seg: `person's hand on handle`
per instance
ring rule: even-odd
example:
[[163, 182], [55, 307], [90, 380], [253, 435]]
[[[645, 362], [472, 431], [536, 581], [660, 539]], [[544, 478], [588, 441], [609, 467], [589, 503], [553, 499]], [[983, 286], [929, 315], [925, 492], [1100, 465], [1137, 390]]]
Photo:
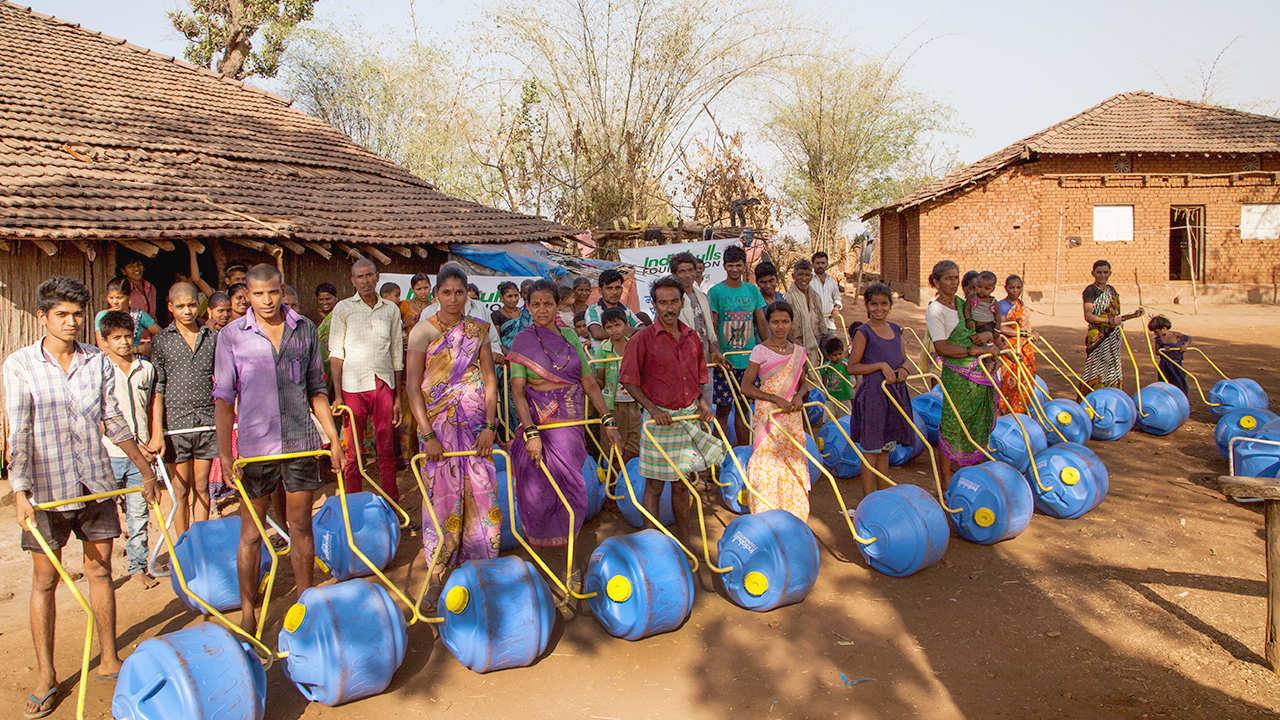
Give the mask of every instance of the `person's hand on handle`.
[[142, 495], [145, 502], [149, 505], [156, 504], [159, 500], [159, 495], [157, 478], [154, 474], [149, 480], [144, 481]]
[[495, 437], [494, 431], [488, 428], [483, 428], [477, 437], [477, 442], [476, 446], [477, 452], [480, 457], [489, 457], [492, 453], [493, 444]]
[[541, 464], [543, 452], [542, 441], [540, 437], [528, 439], [525, 446], [525, 448], [532, 462], [536, 465]]
[[605, 435], [612, 447], [615, 447], [621, 449], [623, 446], [622, 438], [618, 429], [613, 427], [604, 428]]
[[16, 521], [19, 527], [24, 531], [28, 531], [27, 521], [35, 519], [35, 510], [28, 497], [25, 491], [14, 492], [16, 509]]
[[904, 367], [900, 367], [896, 369], [894, 374], [896, 379], [895, 383], [905, 382], [909, 376], [909, 371]]
[[434, 462], [438, 462], [443, 459], [444, 449], [438, 438], [432, 437], [423, 442], [423, 452], [428, 460]]
[[235, 487], [235, 479], [241, 477], [243, 472], [242, 468], [235, 464], [234, 458], [229, 455], [222, 455], [220, 459], [220, 465], [223, 483], [228, 487]]
[[339, 475], [343, 470], [345, 458], [345, 454], [340, 446], [336, 446], [330, 448], [329, 453], [331, 468], [335, 475]]
[[878, 364], [878, 366], [883, 378], [887, 380], [890, 384], [897, 383], [896, 374], [893, 368], [888, 363], [882, 362]]
[[651, 419], [658, 425], [663, 426], [670, 425], [672, 422], [671, 415], [666, 411], [658, 407], [656, 411], [651, 413]]
[[714, 410], [711, 407], [705, 400], [699, 400], [699, 419], [703, 422], [707, 423], [714, 422], [715, 418]]

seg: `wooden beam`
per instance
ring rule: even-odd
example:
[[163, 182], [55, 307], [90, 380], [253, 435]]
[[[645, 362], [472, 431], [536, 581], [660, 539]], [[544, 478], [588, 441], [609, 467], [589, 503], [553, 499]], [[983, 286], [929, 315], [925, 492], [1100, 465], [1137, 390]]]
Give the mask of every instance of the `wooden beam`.
[[0, 251], [8, 252], [10, 253], [14, 250], [9, 240], [0, 240]]
[[151, 240], [151, 242], [157, 246], [162, 250], [169, 252], [175, 251], [175, 246], [173, 242], [165, 240]]
[[365, 259], [365, 256], [359, 252], [356, 248], [343, 243], [335, 243], [336, 246], [352, 258], [357, 260], [361, 259]]
[[265, 254], [270, 254], [270, 246], [266, 243], [246, 238], [232, 237], [226, 239], [231, 242]]
[[92, 263], [96, 258], [96, 250], [93, 244], [87, 241], [81, 240], [73, 240], [71, 241]]
[[414, 251], [418, 254], [420, 258], [424, 259], [428, 259], [430, 254], [428, 249], [424, 246], [419, 245], [414, 247]]
[[409, 247], [400, 245], [387, 245], [383, 247], [406, 258], [412, 258], [413, 252]]
[[142, 255], [148, 258], [152, 258], [156, 257], [159, 251], [159, 247], [146, 242], [131, 240], [117, 240], [118, 244]]
[[384, 265], [389, 265], [391, 262], [391, 258], [374, 246], [366, 245], [361, 245], [361, 249], [370, 256], [376, 259]]
[[204, 244], [197, 240], [193, 239], [183, 239], [187, 246], [193, 249], [197, 255], [204, 254], [206, 248]]
[[332, 260], [332, 253], [322, 245], [318, 243], [306, 241], [302, 241], [302, 245], [320, 255], [327, 260]]
[[306, 252], [306, 248], [296, 242], [282, 238], [277, 240], [279, 244], [297, 255], [302, 255]]
[[58, 251], [58, 244], [48, 240], [33, 238], [30, 241], [43, 251], [50, 256], [56, 255]]

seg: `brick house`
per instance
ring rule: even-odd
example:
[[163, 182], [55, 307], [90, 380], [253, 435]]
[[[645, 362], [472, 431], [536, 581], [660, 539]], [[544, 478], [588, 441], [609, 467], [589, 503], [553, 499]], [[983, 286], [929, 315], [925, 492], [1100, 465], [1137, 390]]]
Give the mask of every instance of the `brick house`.
[[1129, 306], [1136, 302], [1135, 270], [1144, 301], [1190, 303], [1194, 301], [1276, 303], [1280, 265], [1280, 119], [1162, 97], [1146, 92], [1124, 93], [964, 167], [913, 194], [867, 212], [862, 219], [878, 218], [883, 276], [903, 297], [919, 303], [934, 297], [926, 279], [935, 261], [950, 258], [963, 268], [1023, 275], [1030, 300], [1048, 304], [1055, 296], [1059, 302], [1077, 305], [1095, 259], [1108, 259], [1114, 266], [1113, 282]]
[[[369, 257], [387, 273], [435, 272], [447, 257], [450, 243], [568, 242], [579, 231], [541, 218], [491, 208], [444, 194], [426, 180], [360, 146], [325, 123], [290, 107], [290, 101], [219, 74], [0, 0], [0, 213], [0, 360], [41, 335], [34, 314], [36, 285], [53, 274], [78, 278], [88, 286], [100, 310], [107, 284], [126, 258], [143, 258], [146, 279], [158, 288], [158, 319], [165, 320], [164, 298], [177, 273], [189, 274], [192, 246], [204, 280], [218, 287], [220, 269], [233, 259], [251, 264], [281, 261], [286, 282], [298, 289], [304, 313], [313, 309], [315, 284], [328, 280], [349, 294], [349, 267], [354, 258]], [[6, 439], [4, 414], [0, 410], [0, 457]]]

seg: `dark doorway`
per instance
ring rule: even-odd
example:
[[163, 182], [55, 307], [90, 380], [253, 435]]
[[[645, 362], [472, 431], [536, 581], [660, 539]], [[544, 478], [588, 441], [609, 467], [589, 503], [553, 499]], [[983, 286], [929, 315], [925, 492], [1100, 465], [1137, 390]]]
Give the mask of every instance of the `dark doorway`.
[[1205, 258], [1204, 237], [1204, 206], [1172, 206], [1170, 211], [1169, 262], [1169, 279], [1187, 281], [1195, 279], [1203, 283]]
[[[154, 258], [148, 258], [134, 251], [121, 247], [116, 252], [116, 276], [122, 275], [120, 269], [132, 259], [141, 259], [144, 266], [144, 279], [156, 286], [157, 294], [155, 312], [149, 312], [161, 326], [167, 325], [172, 319], [168, 310], [167, 297], [169, 289], [177, 280], [176, 275], [188, 276], [190, 272], [190, 251], [185, 242], [173, 241], [174, 251], [161, 250]], [[212, 252], [206, 243], [205, 252], [197, 256], [202, 277], [216, 287], [218, 277]]]

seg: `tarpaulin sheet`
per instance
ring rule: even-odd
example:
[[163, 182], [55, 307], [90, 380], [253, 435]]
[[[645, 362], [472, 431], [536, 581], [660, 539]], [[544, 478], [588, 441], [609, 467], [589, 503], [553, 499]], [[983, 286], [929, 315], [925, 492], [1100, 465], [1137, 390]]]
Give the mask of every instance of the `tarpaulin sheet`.
[[529, 243], [507, 243], [503, 244], [458, 244], [450, 245], [450, 252], [469, 261], [490, 269], [498, 274], [517, 276], [538, 276], [553, 279], [569, 273], [560, 263], [552, 259], [541, 246]]

